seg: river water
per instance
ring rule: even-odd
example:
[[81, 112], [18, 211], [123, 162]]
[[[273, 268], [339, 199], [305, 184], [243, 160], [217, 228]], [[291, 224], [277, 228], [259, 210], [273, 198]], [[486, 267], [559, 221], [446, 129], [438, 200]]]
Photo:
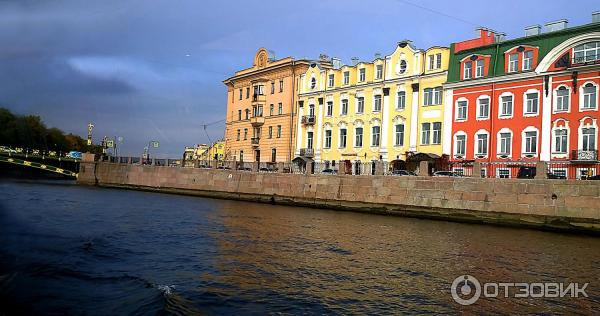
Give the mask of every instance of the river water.
[[[3, 180], [0, 184], [0, 314], [154, 315], [159, 314], [382, 314], [482, 312], [572, 313], [592, 314], [600, 309], [600, 238], [538, 231], [282, 206], [133, 191], [78, 186], [71, 182]], [[588, 282], [587, 298], [482, 298], [473, 305], [463, 307], [452, 300], [449, 287], [455, 278], [468, 273], [482, 282]]]

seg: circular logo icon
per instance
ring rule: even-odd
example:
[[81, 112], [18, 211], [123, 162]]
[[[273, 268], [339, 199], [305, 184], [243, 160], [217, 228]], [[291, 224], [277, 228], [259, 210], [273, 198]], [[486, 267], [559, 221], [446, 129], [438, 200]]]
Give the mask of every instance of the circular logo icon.
[[451, 286], [451, 291], [452, 297], [454, 301], [462, 305], [470, 305], [476, 302], [479, 298], [481, 294], [481, 286], [478, 280], [474, 277], [470, 275], [463, 275], [456, 278], [453, 282]]

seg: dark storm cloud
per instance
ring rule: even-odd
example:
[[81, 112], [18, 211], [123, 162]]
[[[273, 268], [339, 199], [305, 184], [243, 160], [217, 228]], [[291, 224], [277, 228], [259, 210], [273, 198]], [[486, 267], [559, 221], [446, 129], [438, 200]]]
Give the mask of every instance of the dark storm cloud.
[[[223, 124], [212, 125], [207, 130], [208, 138], [201, 124], [220, 120], [225, 117], [226, 91], [222, 81], [237, 70], [250, 67], [255, 50], [263, 46], [275, 51], [277, 57], [293, 56], [314, 58], [323, 52], [347, 60], [354, 56], [370, 60], [376, 52], [389, 53], [394, 43], [402, 39], [410, 38], [420, 47], [442, 45], [472, 37], [473, 26], [392, 0], [371, 1], [349, 0], [342, 1], [324, 0], [286, 1], [104, 0], [100, 1], [70, 0], [43, 1], [26, 0], [0, 1], [0, 104], [18, 113], [41, 115], [48, 125], [82, 135], [86, 135], [86, 124], [91, 121], [95, 123], [94, 137], [96, 141], [103, 136], [123, 136], [125, 140], [122, 153], [138, 155], [151, 138], [161, 142], [160, 152], [166, 156], [179, 156], [184, 146], [207, 142], [223, 136]], [[472, 7], [469, 1], [445, 1], [423, 0], [420, 5], [456, 15], [477, 25], [484, 25], [507, 32], [514, 37], [521, 34], [524, 26], [565, 17], [578, 24], [589, 22], [589, 12], [599, 9], [593, 0], [578, 2], [577, 6], [565, 6], [563, 1], [550, 2], [539, 0], [518, 3], [519, 11], [504, 2], [490, 3], [482, 7]], [[456, 11], [456, 7], [468, 7], [470, 10]]]

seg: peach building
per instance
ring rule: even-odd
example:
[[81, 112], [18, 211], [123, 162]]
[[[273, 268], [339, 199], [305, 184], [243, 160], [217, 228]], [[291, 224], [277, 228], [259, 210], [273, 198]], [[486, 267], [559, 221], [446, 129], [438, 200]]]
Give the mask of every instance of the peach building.
[[312, 61], [307, 60], [297, 60], [291, 57], [275, 60], [265, 48], [260, 48], [255, 55], [252, 67], [237, 72], [223, 82], [227, 87], [227, 104], [225, 140], [225, 153], [226, 159], [233, 159], [246, 162], [280, 162], [291, 161], [294, 150], [295, 121], [300, 75], [306, 72]]

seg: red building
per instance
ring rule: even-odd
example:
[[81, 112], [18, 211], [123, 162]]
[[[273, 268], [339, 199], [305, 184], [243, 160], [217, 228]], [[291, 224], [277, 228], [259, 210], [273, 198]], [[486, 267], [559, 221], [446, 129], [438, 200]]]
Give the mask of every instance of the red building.
[[594, 23], [568, 29], [566, 20], [547, 23], [543, 33], [539, 25], [527, 28], [525, 37], [505, 41], [504, 35], [487, 29], [481, 29], [479, 38], [452, 44], [448, 80], [445, 86], [447, 98], [445, 122], [447, 131], [445, 149], [453, 162], [481, 161], [485, 167], [481, 175], [491, 177], [515, 177], [518, 169], [510, 166], [519, 166], [540, 161], [549, 161], [554, 174], [575, 178], [598, 174], [598, 134], [600, 70], [600, 16], [597, 12], [593, 17]]

